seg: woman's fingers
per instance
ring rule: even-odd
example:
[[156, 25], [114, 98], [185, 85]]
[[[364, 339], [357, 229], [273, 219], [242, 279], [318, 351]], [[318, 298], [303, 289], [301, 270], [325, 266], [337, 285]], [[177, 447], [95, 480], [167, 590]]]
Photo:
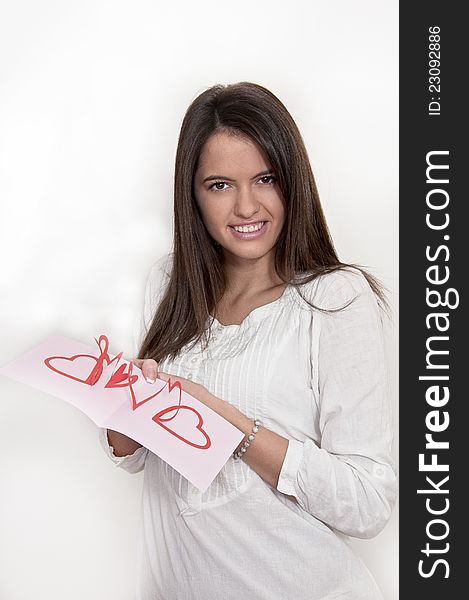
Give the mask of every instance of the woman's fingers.
[[150, 383], [154, 383], [158, 375], [158, 363], [153, 359], [134, 359], [132, 362], [141, 369], [146, 380]]

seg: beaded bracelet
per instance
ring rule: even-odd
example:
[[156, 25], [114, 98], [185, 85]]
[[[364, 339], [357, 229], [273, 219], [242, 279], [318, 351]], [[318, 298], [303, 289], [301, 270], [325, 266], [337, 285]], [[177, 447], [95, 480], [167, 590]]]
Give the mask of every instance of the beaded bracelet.
[[238, 452], [234, 452], [233, 455], [234, 458], [237, 459], [241, 458], [254, 439], [255, 435], [259, 430], [261, 426], [261, 422], [256, 419], [252, 428], [252, 433], [248, 435], [247, 439], [242, 446]]

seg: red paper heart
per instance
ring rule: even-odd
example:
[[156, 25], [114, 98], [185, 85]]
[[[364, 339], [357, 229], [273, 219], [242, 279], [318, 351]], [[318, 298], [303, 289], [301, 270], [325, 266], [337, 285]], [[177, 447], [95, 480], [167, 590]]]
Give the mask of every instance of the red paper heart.
[[[181, 404], [182, 392], [181, 383], [177, 380], [173, 383], [170, 378], [162, 388], [161, 388], [155, 393], [149, 396], [138, 402], [134, 391], [132, 385], [129, 386], [131, 394], [132, 402], [132, 410], [136, 410], [140, 406], [159, 395], [167, 386], [170, 394], [175, 387], [179, 390], [179, 398], [178, 403]], [[129, 365], [129, 374], [131, 374], [133, 367], [131, 362]]]
[[127, 373], [124, 372], [127, 366], [128, 365], [122, 364], [111, 376], [111, 377], [104, 387], [109, 388], [120, 387], [124, 387], [134, 384], [138, 379], [138, 375], [131, 375], [131, 370]]
[[[211, 445], [211, 441], [205, 430], [203, 428], [203, 419], [199, 412], [192, 407], [185, 405], [179, 405], [166, 408], [154, 415], [152, 418], [156, 423], [165, 429], [170, 433], [182, 441], [196, 448], [203, 449], [208, 449]], [[201, 445], [193, 442], [184, 437], [166, 425], [161, 421], [172, 421], [180, 410], [188, 410], [193, 412], [198, 418], [198, 422], [195, 429], [201, 432], [206, 441], [204, 445]], [[169, 418], [165, 419], [161, 417], [171, 411], [176, 411], [176, 414]]]
[[[98, 382], [102, 374], [105, 361], [109, 365], [116, 361], [119, 362], [122, 356], [122, 352], [117, 355], [111, 360], [111, 359], [108, 353], [109, 341], [106, 335], [100, 335], [99, 340], [95, 338], [95, 340], [98, 346], [100, 353], [98, 357], [91, 355], [77, 355], [70, 357], [59, 356], [49, 357], [43, 360], [47, 367], [59, 374], [85, 384], [92, 386]], [[56, 368], [51, 365], [51, 361], [59, 359], [72, 362], [81, 357], [90, 358], [95, 361], [95, 365], [86, 379], [77, 378], [66, 371]], [[131, 383], [130, 381], [131, 367], [129, 365], [129, 376], [127, 376], [131, 388]], [[121, 369], [117, 372], [122, 373]]]
[[94, 355], [79, 354], [71, 357], [57, 356], [49, 357], [44, 360], [44, 362], [48, 368], [61, 375], [84, 384], [88, 383], [89, 374], [86, 379], [82, 379], [74, 376], [67, 372], [57, 368], [52, 365], [51, 362], [57, 360], [62, 360], [66, 361], [73, 362], [81, 358], [85, 358], [94, 360], [97, 365], [98, 360]]

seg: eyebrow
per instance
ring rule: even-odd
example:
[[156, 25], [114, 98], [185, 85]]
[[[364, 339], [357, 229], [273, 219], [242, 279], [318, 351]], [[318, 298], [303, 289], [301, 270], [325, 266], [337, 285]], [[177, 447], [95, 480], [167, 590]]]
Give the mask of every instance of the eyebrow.
[[[207, 177], [201, 182], [204, 183], [208, 181], [215, 180], [223, 179], [222, 180], [234, 181], [234, 180], [230, 178], [225, 176], [216, 175], [212, 175]], [[268, 169], [260, 172], [253, 176], [251, 179], [253, 179], [266, 175], [270, 174], [274, 171], [272, 169]]]

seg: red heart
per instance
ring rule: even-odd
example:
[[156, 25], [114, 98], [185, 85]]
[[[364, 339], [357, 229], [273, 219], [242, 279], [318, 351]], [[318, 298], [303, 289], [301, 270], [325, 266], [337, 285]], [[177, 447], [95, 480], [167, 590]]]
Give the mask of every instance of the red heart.
[[[156, 423], [165, 429], [170, 433], [182, 441], [196, 448], [203, 449], [208, 449], [211, 445], [211, 440], [202, 426], [203, 424], [203, 419], [199, 412], [192, 407], [185, 405], [169, 406], [151, 417]], [[198, 418], [198, 422], [195, 429], [201, 432], [206, 441], [204, 445], [201, 445], [193, 442], [182, 436], [172, 429], [161, 422], [164, 421], [169, 421], [174, 419], [180, 410], [188, 410], [193, 412]], [[176, 411], [176, 414], [169, 418], [164, 419], [162, 416], [171, 411]]]
[[55, 372], [68, 378], [72, 379], [81, 383], [88, 383], [89, 374], [86, 379], [82, 379], [74, 376], [67, 372], [59, 369], [51, 365], [51, 361], [62, 360], [72, 362], [76, 360], [81, 358], [92, 359], [97, 364], [98, 360], [95, 356], [91, 355], [82, 354], [78, 354], [71, 357], [57, 356], [49, 357], [44, 360], [45, 365]]
[[[179, 399], [178, 401], [180, 406], [182, 394], [181, 382], [177, 380], [173, 383], [170, 378], [162, 388], [161, 388], [155, 393], [149, 396], [138, 402], [133, 389], [132, 385], [129, 386], [131, 394], [132, 402], [132, 410], [136, 410], [137, 408], [158, 395], [159, 395], [167, 386], [170, 394], [174, 388], [179, 389]], [[129, 363], [129, 373], [132, 373], [132, 363]]]
[[109, 388], [120, 387], [124, 387], [134, 384], [138, 379], [138, 375], [131, 375], [131, 370], [127, 373], [124, 372], [127, 366], [128, 365], [122, 364], [111, 376], [111, 377], [104, 387]]

